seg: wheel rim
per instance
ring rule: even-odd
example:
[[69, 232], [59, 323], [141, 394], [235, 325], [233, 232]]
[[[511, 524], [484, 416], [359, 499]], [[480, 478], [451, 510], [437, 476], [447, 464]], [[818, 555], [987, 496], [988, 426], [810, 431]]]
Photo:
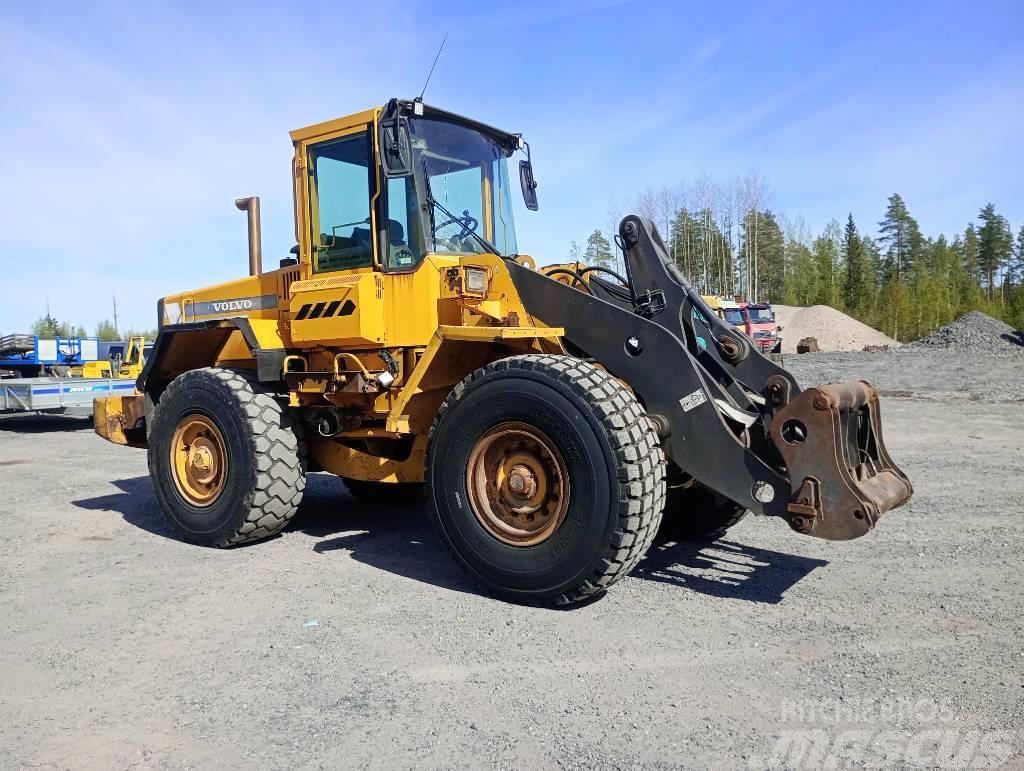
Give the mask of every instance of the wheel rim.
[[224, 441], [221, 432], [211, 420], [203, 415], [193, 414], [184, 417], [178, 424], [171, 441], [170, 454], [172, 477], [178, 491], [188, 503], [199, 508], [212, 505], [222, 492], [227, 472], [227, 458]]
[[569, 479], [565, 464], [559, 451], [542, 431], [525, 423], [507, 422], [491, 428], [477, 441], [469, 460], [466, 479], [471, 508], [481, 525], [498, 540], [516, 546], [532, 546], [547, 540], [559, 527], [565, 519], [569, 503]]

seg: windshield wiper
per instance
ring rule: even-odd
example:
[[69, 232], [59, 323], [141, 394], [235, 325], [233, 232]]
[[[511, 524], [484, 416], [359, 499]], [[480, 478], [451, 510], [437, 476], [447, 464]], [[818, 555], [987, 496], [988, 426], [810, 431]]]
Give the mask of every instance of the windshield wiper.
[[433, 197], [429, 177], [424, 161], [423, 166], [423, 172], [427, 202], [430, 206], [429, 212], [430, 216], [431, 240], [436, 250], [436, 225], [434, 209], [438, 209], [453, 222], [461, 224], [464, 231], [470, 235], [488, 251], [499, 257], [503, 256], [495, 245], [462, 223], [462, 218], [457, 217]]

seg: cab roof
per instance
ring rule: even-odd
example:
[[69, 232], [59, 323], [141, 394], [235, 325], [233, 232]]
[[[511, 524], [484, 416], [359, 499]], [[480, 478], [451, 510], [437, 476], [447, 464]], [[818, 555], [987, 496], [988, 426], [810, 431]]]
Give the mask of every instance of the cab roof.
[[402, 114], [412, 117], [419, 116], [460, 124], [493, 138], [508, 156], [520, 147], [521, 135], [508, 132], [464, 116], [412, 100], [392, 99], [387, 104], [349, 115], [333, 119], [294, 130], [289, 133], [293, 143], [307, 140], [355, 126], [372, 122], [382, 113], [387, 110], [397, 109]]

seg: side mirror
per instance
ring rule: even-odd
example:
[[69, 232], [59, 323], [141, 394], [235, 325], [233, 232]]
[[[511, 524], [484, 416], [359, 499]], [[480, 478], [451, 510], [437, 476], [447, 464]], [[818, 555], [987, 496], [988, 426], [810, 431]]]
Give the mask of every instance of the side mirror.
[[529, 210], [534, 211], [538, 210], [538, 203], [536, 191], [537, 184], [534, 178], [531, 159], [529, 159], [519, 161], [519, 169], [522, 191], [525, 204]]
[[407, 118], [400, 116], [380, 120], [380, 141], [381, 163], [384, 174], [387, 179], [406, 177], [412, 174], [411, 135]]

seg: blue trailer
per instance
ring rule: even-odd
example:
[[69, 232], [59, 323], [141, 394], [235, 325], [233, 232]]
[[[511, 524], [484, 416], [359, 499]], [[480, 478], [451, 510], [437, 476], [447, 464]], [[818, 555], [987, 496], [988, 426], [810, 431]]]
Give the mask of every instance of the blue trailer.
[[48, 375], [66, 376], [71, 367], [80, 366], [86, 362], [99, 360], [99, 340], [94, 337], [65, 337], [45, 338], [30, 335], [12, 334], [0, 338], [0, 370], [12, 372], [18, 376], [25, 377]]

